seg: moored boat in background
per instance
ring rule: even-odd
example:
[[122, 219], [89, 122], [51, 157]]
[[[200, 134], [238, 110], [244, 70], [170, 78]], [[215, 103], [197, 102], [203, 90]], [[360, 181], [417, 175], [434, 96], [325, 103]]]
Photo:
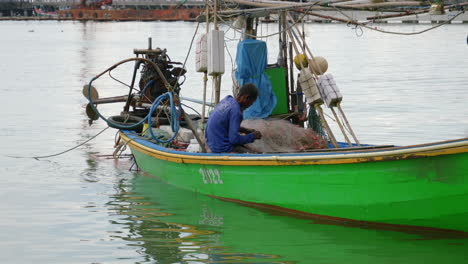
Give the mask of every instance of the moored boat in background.
[[137, 20], [142, 21], [153, 21], [157, 20], [166, 21], [193, 21], [200, 13], [203, 8], [203, 4], [195, 2], [189, 3], [187, 5], [186, 1], [180, 2], [160, 2], [162, 3], [154, 2], [136, 1], [133, 3], [126, 2], [124, 1], [102, 0], [91, 2], [82, 0], [79, 5], [73, 6], [57, 10], [58, 18], [62, 19], [85, 20], [105, 21], [109, 20], [122, 21], [133, 21]]

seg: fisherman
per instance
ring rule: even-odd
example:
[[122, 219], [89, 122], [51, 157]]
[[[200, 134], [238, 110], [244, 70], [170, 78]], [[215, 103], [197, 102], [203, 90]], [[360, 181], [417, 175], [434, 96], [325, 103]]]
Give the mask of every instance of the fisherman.
[[[209, 147], [212, 153], [233, 152], [238, 152], [243, 153], [249, 150], [242, 145], [254, 142], [257, 139], [261, 139], [261, 133], [258, 131], [241, 127], [240, 125], [243, 119], [243, 111], [252, 105], [255, 101], [257, 99], [258, 93], [257, 87], [251, 83], [247, 83], [241, 87], [235, 99], [231, 96], [227, 96], [222, 100], [219, 103], [212, 112], [208, 120], [205, 135]], [[240, 133], [245, 133], [245, 135], [241, 135]]]

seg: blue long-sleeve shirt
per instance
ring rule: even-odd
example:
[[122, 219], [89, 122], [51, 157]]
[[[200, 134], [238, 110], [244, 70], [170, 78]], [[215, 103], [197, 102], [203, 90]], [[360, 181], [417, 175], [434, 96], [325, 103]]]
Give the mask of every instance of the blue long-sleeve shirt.
[[239, 133], [240, 125], [243, 119], [243, 116], [239, 104], [232, 96], [228, 96], [221, 100], [212, 112], [208, 120], [205, 135], [208, 145], [213, 153], [230, 152], [232, 151], [235, 145], [241, 145], [251, 143], [255, 140], [255, 135], [252, 133], [245, 135], [240, 135]]

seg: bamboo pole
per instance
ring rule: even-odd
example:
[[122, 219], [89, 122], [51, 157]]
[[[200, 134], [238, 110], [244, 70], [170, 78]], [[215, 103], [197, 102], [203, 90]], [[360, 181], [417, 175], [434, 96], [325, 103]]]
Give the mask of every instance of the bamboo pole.
[[[314, 2], [301, 3], [289, 1], [266, 0], [226, 0], [229, 2], [236, 3], [242, 5], [257, 7], [270, 7], [278, 9], [282, 9], [305, 8], [312, 6], [319, 5], [323, 3], [323, 0], [313, 1]], [[327, 2], [328, 5], [335, 3], [350, 1], [348, 0], [332, 0]]]
[[[370, 17], [365, 18], [368, 20], [373, 20], [398, 17], [413, 15], [419, 14], [426, 13], [430, 12], [430, 8], [427, 8], [427, 9], [416, 11], [410, 12], [412, 11], [407, 11], [402, 13], [386, 15], [385, 15]], [[460, 4], [456, 4], [447, 6], [444, 7], [444, 10], [459, 6], [460, 7], [468, 5], [468, 3], [458, 3]]]
[[294, 66], [292, 48], [292, 42], [289, 42], [288, 48], [289, 62], [290, 67], [289, 68], [289, 76], [290, 86], [288, 90], [286, 86], [286, 91], [288, 95], [288, 98], [291, 97], [289, 101], [289, 109], [292, 113], [293, 112], [297, 111], [297, 98], [292, 94], [295, 94], [294, 79]]
[[214, 0], [214, 11], [213, 9], [214, 17], [214, 26], [215, 30], [216, 30], [220, 29], [218, 27], [218, 23], [217, 19], [218, 20], [217, 16], [218, 8], [218, 0]]
[[213, 75], [213, 80], [214, 98], [214, 104], [217, 105], [219, 103], [220, 99], [220, 75], [215, 75], [214, 77]]
[[182, 114], [187, 124], [187, 125], [194, 135], [201, 148], [203, 153], [205, 153], [207, 152], [203, 141], [201, 139], [197, 132], [192, 123], [192, 121], [188, 115], [182, 109]]
[[342, 8], [359, 8], [363, 9], [368, 8], [372, 8], [391, 7], [412, 6], [421, 6], [421, 2], [417, 1], [409, 1], [405, 2], [392, 2], [372, 3], [365, 3], [357, 4], [346, 3], [348, 2], [334, 4], [331, 6], [334, 6]]
[[330, 140], [335, 148], [339, 148], [339, 146], [336, 140], [336, 139], [331, 131], [331, 130], [327, 122], [326, 121], [323, 111], [319, 104], [317, 104], [313, 106], [317, 111], [319, 114], [322, 121], [322, 123], [325, 127], [325, 128], [329, 134]]
[[206, 99], [207, 85], [208, 79], [207, 72], [204, 72], [204, 76], [203, 81], [204, 84], [203, 89], [203, 97], [202, 112], [201, 121], [202, 127], [202, 131], [204, 131], [204, 127], [203, 125], [205, 121], [206, 103]]
[[314, 16], [331, 20], [338, 21], [344, 23], [355, 25], [358, 25], [361, 24], [355, 21], [352, 21], [348, 19], [344, 19], [330, 16], [324, 15], [317, 13], [309, 11], [297, 10], [295, 11], [298, 12], [305, 14]]
[[346, 141], [349, 145], [351, 147], [353, 146], [348, 136], [347, 135], [345, 130], [339, 119], [339, 118], [335, 111], [331, 106], [330, 109], [331, 110], [342, 133], [343, 134]]
[[[203, 82], [204, 82], [203, 91], [203, 102], [202, 107], [201, 126], [201, 130], [203, 134], [205, 128], [204, 125], [205, 121], [206, 101], [207, 84], [208, 80], [208, 75], [206, 70], [204, 73]], [[209, 37], [208, 36], [209, 30], [209, 6], [207, 2], [205, 11], [206, 15], [205, 14], [206, 20], [206, 33], [205, 38]]]
[[[289, 80], [289, 76], [288, 67], [293, 68], [292, 67], [294, 66], [290, 65], [288, 66], [288, 45], [287, 34], [283, 31], [286, 29], [287, 23], [287, 15], [285, 11], [281, 12], [281, 14], [283, 18], [282, 22], [283, 32], [282, 31], [283, 38], [282, 47], [281, 47], [283, 54], [283, 65], [285, 69], [285, 80]], [[286, 82], [286, 91], [290, 90], [289, 89], [289, 82]], [[287, 97], [287, 102], [288, 106], [290, 104], [289, 97]]]
[[[221, 79], [221, 75], [217, 74], [213, 76], [214, 87], [215, 93], [215, 104], [218, 104], [220, 100], [220, 91]], [[214, 28], [215, 30], [219, 30], [218, 19], [218, 0], [214, 0], [214, 7], [213, 11], [214, 21]]]
[[349, 131], [353, 138], [355, 142], [358, 146], [361, 146], [360, 143], [357, 138], [346, 117], [343, 110], [342, 109], [340, 103], [338, 103], [337, 106], [343, 118], [345, 123], [349, 130]]

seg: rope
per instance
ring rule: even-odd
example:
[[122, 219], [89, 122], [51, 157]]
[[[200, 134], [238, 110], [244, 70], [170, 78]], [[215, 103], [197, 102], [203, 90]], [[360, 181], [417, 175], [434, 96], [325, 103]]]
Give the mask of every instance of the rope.
[[153, 131], [153, 129], [149, 129], [149, 131], [151, 135], [154, 140], [160, 143], [167, 143], [172, 141], [177, 135], [179, 128], [179, 114], [176, 109], [175, 106], [172, 93], [168, 92], [164, 94], [159, 96], [153, 103], [149, 112], [147, 118], [144, 119], [143, 120], [147, 119], [148, 127], [151, 128], [151, 118], [152, 114], [159, 106], [163, 100], [167, 99], [167, 97], [169, 97], [171, 113], [170, 116], [170, 122], [172, 130], [174, 134], [170, 139], [166, 140], [161, 140], [156, 137]]
[[365, 25], [367, 24], [356, 22], [358, 21], [354, 20], [346, 14], [339, 9], [335, 7], [335, 10], [342, 14], [344, 16], [349, 19], [348, 24], [352, 24], [356, 25], [355, 30], [357, 30], [358, 26], [359, 26], [382, 33], [400, 35], [414, 35], [421, 34], [439, 27], [443, 26], [443, 25], [451, 23], [455, 18], [464, 13], [464, 11], [462, 11], [448, 20], [435, 26], [429, 28], [418, 32], [408, 32], [410, 33], [402, 32], [398, 32], [388, 31], [382, 30]]
[[122, 142], [120, 137], [119, 132], [117, 132], [115, 138], [115, 145], [114, 147], [115, 149], [112, 155], [114, 159], [116, 159], [120, 158], [122, 154], [126, 149], [128, 143], [124, 142]]
[[130, 85], [127, 84], [119, 80], [113, 76], [112, 75], [112, 70], [110, 70], [108, 74], [110, 78], [111, 78], [117, 82], [118, 82], [127, 87], [130, 88]]
[[95, 135], [87, 140], [71, 148], [61, 152], [54, 154], [42, 156], [33, 156], [29, 157], [23, 156], [11, 156], [7, 155], [7, 157], [16, 158], [32, 158], [37, 160], [39, 159], [53, 157], [61, 155], [71, 151], [87, 143], [95, 138], [101, 134], [110, 127], [107, 127], [105, 128]]
[[[195, 32], [191, 40], [189, 48], [185, 59], [182, 67], [185, 69], [185, 66], [191, 51], [193, 44], [199, 28], [200, 22], [198, 22], [197, 25]], [[177, 77], [177, 83], [180, 77], [181, 77], [181, 73], [179, 73], [179, 75]]]
[[194, 108], [182, 103], [181, 104], [181, 105], [186, 107], [190, 109], [200, 116], [202, 115], [195, 109]]

